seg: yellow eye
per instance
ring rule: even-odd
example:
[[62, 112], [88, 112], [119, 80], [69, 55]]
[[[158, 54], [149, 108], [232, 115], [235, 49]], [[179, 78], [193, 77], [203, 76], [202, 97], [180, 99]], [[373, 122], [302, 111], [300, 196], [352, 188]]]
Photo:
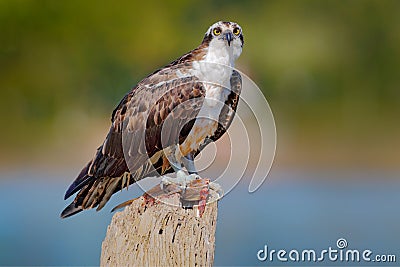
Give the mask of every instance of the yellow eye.
[[220, 28], [216, 28], [213, 30], [213, 34], [216, 36], [220, 35], [221, 33], [221, 29]]
[[236, 27], [236, 28], [233, 29], [233, 34], [235, 35], [239, 35], [241, 31], [240, 30], [240, 29]]

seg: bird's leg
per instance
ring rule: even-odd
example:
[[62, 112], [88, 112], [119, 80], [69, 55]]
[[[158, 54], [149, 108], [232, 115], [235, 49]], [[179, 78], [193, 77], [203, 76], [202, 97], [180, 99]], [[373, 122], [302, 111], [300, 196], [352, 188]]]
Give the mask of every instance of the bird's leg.
[[165, 176], [163, 176], [160, 185], [161, 190], [166, 191], [168, 191], [170, 187], [180, 187], [180, 181], [179, 177], [181, 176], [180, 172], [184, 172], [182, 170], [182, 165], [178, 158], [180, 158], [179, 150], [179, 146], [177, 144], [176, 146], [172, 146], [164, 149], [164, 152], [165, 156], [169, 162], [175, 173], [177, 173], [177, 174], [176, 178]]
[[[201, 179], [200, 178], [200, 176], [199, 176], [194, 163], [194, 152], [189, 153], [183, 157], [182, 162], [183, 166], [185, 167], [189, 174], [184, 176], [181, 174], [180, 174], [184, 180], [184, 182], [182, 185], [182, 196], [184, 196], [185, 195], [188, 184], [192, 183], [192, 185], [194, 184], [193, 181]], [[177, 174], [177, 178], [179, 176], [178, 172]]]
[[[176, 172], [176, 178], [172, 178], [170, 177], [164, 176], [162, 180], [161, 187], [162, 189], [167, 186], [173, 184], [179, 185], [180, 189], [184, 192], [186, 189], [188, 184], [192, 181], [200, 178], [195, 167], [194, 161], [194, 157], [193, 153], [189, 153], [189, 154], [183, 157], [182, 160], [182, 164], [180, 169], [175, 164], [171, 164], [174, 169]], [[181, 169], [185, 167], [189, 174], [187, 174]]]
[[195, 166], [194, 161], [194, 157], [193, 153], [190, 153], [185, 156], [184, 156], [183, 160], [183, 164], [186, 168], [189, 174], [198, 174], [196, 169]]

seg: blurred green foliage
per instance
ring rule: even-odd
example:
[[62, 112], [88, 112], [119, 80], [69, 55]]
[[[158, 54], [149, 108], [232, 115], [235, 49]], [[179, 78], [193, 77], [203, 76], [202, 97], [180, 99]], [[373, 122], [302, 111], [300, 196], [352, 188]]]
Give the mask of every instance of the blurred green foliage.
[[109, 117], [113, 108], [128, 90], [132, 86], [151, 71], [164, 65], [198, 45], [208, 27], [217, 20], [230, 20], [238, 22], [244, 28], [245, 42], [244, 50], [237, 67], [247, 73], [263, 90], [276, 114], [279, 134], [280, 119], [284, 121], [287, 129], [299, 134], [306, 132], [333, 132], [332, 138], [351, 139], [359, 135], [371, 135], [383, 132], [375, 129], [383, 127], [392, 133], [399, 133], [400, 91], [400, 1], [377, 0], [373, 1], [289, 1], [158, 1], [79, 1], [1, 0], [0, 6], [0, 107], [2, 128], [0, 142], [3, 151], [31, 145], [33, 138], [37, 144], [50, 137], [55, 127], [67, 127], [82, 116], [105, 118]]

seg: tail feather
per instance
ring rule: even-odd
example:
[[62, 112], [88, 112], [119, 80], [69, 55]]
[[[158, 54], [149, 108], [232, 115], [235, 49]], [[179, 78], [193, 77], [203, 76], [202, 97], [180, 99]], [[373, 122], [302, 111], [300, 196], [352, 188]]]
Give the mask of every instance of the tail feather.
[[65, 194], [64, 199], [65, 200], [71, 196], [82, 188], [91, 180], [92, 176], [89, 176], [88, 174], [88, 170], [90, 166], [92, 163], [92, 161], [90, 161], [82, 170], [78, 176], [75, 180], [69, 187]]
[[62, 212], [60, 216], [62, 218], [66, 218], [76, 214], [82, 211], [84, 209], [80, 206], [77, 207], [75, 203], [73, 202], [65, 208]]

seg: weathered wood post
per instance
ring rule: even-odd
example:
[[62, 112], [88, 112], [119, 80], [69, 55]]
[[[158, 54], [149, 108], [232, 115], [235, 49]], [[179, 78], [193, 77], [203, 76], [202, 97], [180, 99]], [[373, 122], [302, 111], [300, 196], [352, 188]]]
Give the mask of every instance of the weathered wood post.
[[214, 258], [215, 238], [217, 215], [217, 200], [207, 203], [203, 216], [199, 216], [198, 206], [188, 209], [182, 208], [180, 200], [180, 193], [173, 193], [166, 196], [168, 204], [163, 201], [149, 201], [145, 195], [135, 200], [124, 210], [115, 214], [107, 230], [106, 236], [102, 244], [102, 249], [100, 266], [212, 266]]

